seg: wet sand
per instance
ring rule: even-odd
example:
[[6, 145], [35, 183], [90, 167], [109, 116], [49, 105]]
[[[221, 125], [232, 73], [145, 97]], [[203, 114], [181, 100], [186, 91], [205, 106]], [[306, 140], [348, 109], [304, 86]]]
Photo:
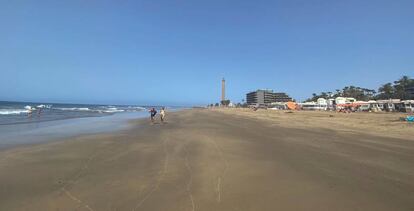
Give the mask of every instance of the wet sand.
[[[414, 142], [410, 126], [403, 125], [378, 127], [371, 120], [361, 123], [364, 127], [340, 123], [340, 118], [358, 119], [359, 116], [343, 116], [325, 117], [326, 113], [283, 113], [262, 111], [258, 112], [231, 110], [187, 110], [169, 114], [166, 124], [149, 125], [148, 120], [138, 120], [132, 123], [134, 129], [103, 135], [83, 136], [59, 142], [14, 148], [0, 152], [0, 210], [204, 210], [414, 210]], [[381, 132], [375, 133], [366, 129], [370, 125]], [[308, 117], [316, 114], [315, 121], [308, 121]], [[306, 119], [299, 124], [296, 119]]]

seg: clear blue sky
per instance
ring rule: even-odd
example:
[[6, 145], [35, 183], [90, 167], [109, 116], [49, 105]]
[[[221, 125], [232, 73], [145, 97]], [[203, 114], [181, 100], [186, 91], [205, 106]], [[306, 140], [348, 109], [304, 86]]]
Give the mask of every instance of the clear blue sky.
[[245, 97], [246, 92], [260, 88], [269, 88], [279, 91], [284, 91], [300, 101], [308, 97], [314, 92], [328, 91], [348, 85], [376, 88], [381, 84], [394, 81], [404, 74], [414, 77], [414, 0], [325, 0], [248, 1], [236, 0], [232, 1], [218, 0], [192, 1], [179, 0], [153, 1], [131, 1], [57, 0], [43, 1], [39, 0], [27, 1], [0, 0], [0, 100], [39, 101], [124, 104], [205, 104], [219, 101], [221, 77], [227, 78], [227, 95], [230, 100], [238, 102]]

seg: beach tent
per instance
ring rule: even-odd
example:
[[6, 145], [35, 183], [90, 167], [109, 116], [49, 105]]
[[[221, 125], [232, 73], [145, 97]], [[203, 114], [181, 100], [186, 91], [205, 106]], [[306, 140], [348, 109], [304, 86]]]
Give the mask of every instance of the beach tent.
[[295, 102], [292, 102], [290, 101], [286, 103], [287, 108], [290, 110], [296, 110], [296, 106], [297, 107]]

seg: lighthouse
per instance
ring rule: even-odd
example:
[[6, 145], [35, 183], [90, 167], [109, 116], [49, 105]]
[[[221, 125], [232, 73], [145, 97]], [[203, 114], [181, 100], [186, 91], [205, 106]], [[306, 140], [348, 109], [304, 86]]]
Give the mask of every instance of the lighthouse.
[[222, 83], [221, 92], [221, 102], [224, 103], [222, 102], [226, 100], [225, 95], [225, 80], [223, 77], [222, 81], [221, 85]]

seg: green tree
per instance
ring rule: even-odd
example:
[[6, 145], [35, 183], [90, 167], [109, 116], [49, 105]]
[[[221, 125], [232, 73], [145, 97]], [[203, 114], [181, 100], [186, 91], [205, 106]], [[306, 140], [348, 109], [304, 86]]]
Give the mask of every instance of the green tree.
[[345, 86], [344, 88], [335, 90], [335, 93], [329, 92], [322, 92], [319, 94], [313, 93], [311, 98], [310, 98], [305, 101], [315, 101], [319, 98], [328, 98], [333, 97], [331, 98], [342, 97], [350, 97], [354, 98], [358, 100], [362, 100], [367, 101], [373, 99], [391, 99], [389, 98], [398, 99], [402, 99], [404, 100], [409, 98], [406, 93], [406, 88], [414, 86], [414, 80], [407, 76], [403, 76], [398, 80], [392, 83], [388, 83], [384, 84], [378, 88], [378, 92], [373, 89], [369, 89], [351, 85], [349, 86]]
[[408, 96], [406, 96], [406, 91], [405, 89], [413, 85], [414, 85], [414, 79], [410, 79], [408, 76], [402, 76], [399, 80], [395, 81], [393, 87], [394, 87], [394, 91], [393, 98], [402, 99], [404, 100], [408, 98]]
[[334, 95], [333, 92], [322, 92], [319, 94], [313, 93], [311, 98], [310, 98], [305, 101], [315, 101], [319, 98], [326, 98], [324, 99], [330, 98], [334, 98], [342, 96], [343, 97], [349, 97], [354, 98], [358, 100], [362, 100], [366, 101], [372, 99], [374, 99], [373, 98], [375, 94], [375, 90], [359, 87], [354, 86], [350, 85], [352, 86], [345, 86], [344, 88], [340, 89], [336, 89], [336, 91]]
[[383, 85], [378, 89], [379, 94], [377, 98], [380, 99], [388, 99], [393, 98], [395, 91], [395, 90], [391, 83], [387, 83]]
[[222, 100], [221, 103], [221, 105], [226, 106], [228, 106], [230, 104], [230, 100]]
[[333, 93], [330, 91], [328, 91], [327, 94], [330, 98], [331, 97], [333, 96]]

